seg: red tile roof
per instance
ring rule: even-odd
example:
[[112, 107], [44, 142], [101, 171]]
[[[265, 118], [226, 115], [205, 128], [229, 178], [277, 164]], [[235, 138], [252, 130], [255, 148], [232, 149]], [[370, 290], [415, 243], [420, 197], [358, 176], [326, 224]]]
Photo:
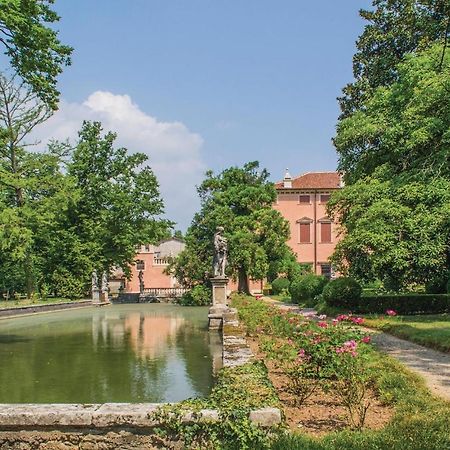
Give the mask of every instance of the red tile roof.
[[[341, 181], [339, 173], [335, 172], [309, 172], [311, 173], [306, 173], [297, 177], [292, 178], [292, 189], [336, 189], [341, 187]], [[284, 189], [283, 181], [275, 183], [276, 189]]]

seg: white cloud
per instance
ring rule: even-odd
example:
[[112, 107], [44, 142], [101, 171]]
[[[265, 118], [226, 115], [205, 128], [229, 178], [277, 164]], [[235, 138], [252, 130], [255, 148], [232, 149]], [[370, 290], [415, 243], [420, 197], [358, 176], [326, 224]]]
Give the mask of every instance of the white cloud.
[[195, 186], [200, 183], [205, 169], [200, 152], [203, 141], [201, 135], [191, 132], [182, 122], [163, 122], [143, 112], [128, 95], [118, 95], [103, 91], [96, 91], [82, 103], [69, 103], [62, 100], [58, 112], [36, 130], [34, 137], [45, 143], [51, 139], [75, 141], [83, 120], [96, 120], [101, 122], [105, 131], [113, 131], [117, 133], [117, 145], [126, 147], [131, 152], [143, 152], [149, 156], [149, 164], [157, 175], [166, 207], [166, 216], [179, 223], [180, 227], [185, 228], [189, 223], [193, 214], [198, 208], [198, 202]]

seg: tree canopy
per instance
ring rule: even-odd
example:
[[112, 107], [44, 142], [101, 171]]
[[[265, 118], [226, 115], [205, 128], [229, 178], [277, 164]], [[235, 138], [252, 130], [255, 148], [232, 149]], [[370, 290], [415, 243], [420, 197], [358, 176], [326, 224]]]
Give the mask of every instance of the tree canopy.
[[169, 234], [170, 222], [158, 218], [164, 210], [156, 178], [149, 166], [144, 166], [147, 156], [140, 153], [130, 154], [127, 149], [114, 147], [115, 134], [102, 132], [101, 123], [85, 121], [74, 149], [55, 142], [46, 151], [34, 152], [28, 149], [31, 129], [49, 116], [49, 109], [32, 91], [22, 84], [16, 85], [13, 81], [0, 76], [0, 290], [10, 292], [26, 292], [30, 295], [37, 290], [42, 294], [51, 291], [59, 295], [75, 297], [84, 295], [93, 269], [106, 270], [119, 265], [127, 272], [134, 260], [136, 246], [143, 243], [155, 242]]
[[389, 86], [378, 88], [364, 103], [364, 108], [340, 121], [335, 142], [340, 158], [340, 169], [345, 171], [346, 187], [331, 198], [330, 213], [342, 223], [344, 237], [338, 244], [333, 259], [339, 269], [365, 280], [380, 278], [389, 288], [400, 289], [415, 284], [445, 284], [450, 266], [450, 106], [448, 101], [450, 90], [450, 56], [448, 52], [442, 53], [442, 43], [438, 43], [426, 50], [405, 56], [404, 60], [396, 67], [397, 80]]
[[344, 87], [342, 96], [339, 100], [343, 119], [354, 112], [364, 108], [365, 101], [373, 94], [374, 90], [381, 86], [388, 86], [397, 80], [398, 76], [397, 67], [407, 53], [423, 50], [438, 40], [442, 41], [445, 47], [450, 31], [450, 6], [448, 0], [373, 0], [374, 10], [361, 10], [360, 15], [367, 23], [363, 32], [356, 43], [357, 51], [353, 58], [353, 72], [355, 80]]
[[276, 192], [273, 184], [268, 181], [269, 174], [265, 169], [259, 170], [259, 162], [250, 162], [241, 167], [231, 167], [216, 175], [211, 171], [207, 172], [206, 178], [198, 189], [201, 202], [201, 210], [195, 216], [185, 236], [186, 248], [172, 265], [170, 269], [182, 283], [192, 285], [206, 281], [211, 276], [213, 253], [213, 236], [218, 226], [223, 226], [229, 247], [229, 263], [227, 271], [228, 276], [238, 279], [240, 291], [248, 292], [248, 278], [261, 279], [267, 275], [270, 263], [284, 259], [290, 252], [286, 244], [289, 234], [289, 226], [279, 212], [274, 210], [272, 206], [276, 198]]
[[57, 107], [59, 93], [56, 87], [57, 77], [62, 71], [63, 67], [70, 64], [70, 56], [72, 52], [72, 48], [61, 43], [58, 38], [58, 32], [53, 29], [52, 25], [59, 21], [59, 16], [50, 8], [55, 0], [0, 0], [0, 43], [3, 47], [13, 69], [32, 89], [40, 97], [42, 101], [53, 109]]

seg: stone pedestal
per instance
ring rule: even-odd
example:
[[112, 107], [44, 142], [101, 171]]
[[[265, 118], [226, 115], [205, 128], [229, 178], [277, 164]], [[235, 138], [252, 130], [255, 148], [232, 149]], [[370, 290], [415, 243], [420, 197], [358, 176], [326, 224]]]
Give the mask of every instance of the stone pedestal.
[[209, 330], [218, 330], [222, 328], [223, 322], [223, 315], [228, 311], [227, 300], [227, 290], [228, 278], [224, 277], [215, 277], [210, 279], [212, 286], [212, 302], [213, 304], [209, 311], [208, 317], [209, 321]]
[[92, 292], [92, 303], [95, 304], [101, 303], [100, 294], [100, 289], [93, 289]]
[[109, 303], [109, 298], [108, 291], [103, 291], [101, 294], [101, 302], [104, 303]]

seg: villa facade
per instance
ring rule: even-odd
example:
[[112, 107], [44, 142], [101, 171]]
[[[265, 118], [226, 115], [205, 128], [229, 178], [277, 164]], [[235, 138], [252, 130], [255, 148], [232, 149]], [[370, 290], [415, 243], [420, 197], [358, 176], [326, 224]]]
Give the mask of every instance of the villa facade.
[[298, 262], [311, 265], [314, 273], [323, 275], [329, 278], [334, 276], [329, 259], [333, 252], [338, 239], [337, 232], [337, 225], [327, 216], [326, 205], [332, 193], [342, 187], [342, 181], [340, 175], [336, 172], [315, 172], [307, 173], [293, 178], [287, 170], [284, 179], [276, 183], [277, 199], [273, 207], [281, 213], [289, 223], [291, 235], [288, 244], [296, 255]]
[[139, 272], [142, 271], [144, 284], [145, 288], [170, 288], [179, 286], [177, 280], [172, 276], [165, 273], [165, 270], [169, 264], [170, 260], [178, 255], [185, 247], [185, 243], [181, 240], [177, 238], [171, 238], [160, 242], [158, 245], [142, 245], [137, 249], [136, 258], [136, 263], [131, 266], [131, 276], [130, 280], [124, 279], [124, 291], [138, 293], [140, 288], [139, 281]]

